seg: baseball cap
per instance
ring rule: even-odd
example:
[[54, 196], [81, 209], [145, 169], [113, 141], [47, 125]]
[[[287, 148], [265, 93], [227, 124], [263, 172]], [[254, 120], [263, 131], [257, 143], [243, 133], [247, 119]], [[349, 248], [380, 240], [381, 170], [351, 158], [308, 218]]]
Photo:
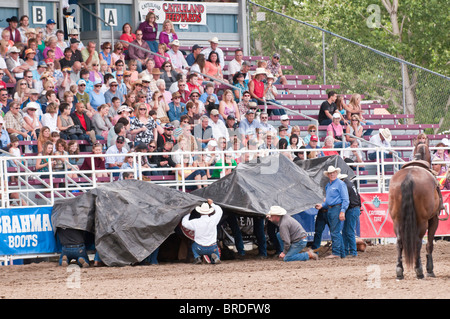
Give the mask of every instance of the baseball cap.
[[85, 80], [81, 79], [76, 83], [79, 85], [84, 85], [82, 84], [86, 85], [86, 84]]
[[81, 43], [80, 42], [79, 40], [75, 38], [71, 38], [70, 41], [71, 44], [77, 43]]
[[123, 143], [125, 142], [125, 138], [122, 136], [118, 136], [116, 140], [116, 142]]
[[285, 115], [281, 115], [280, 119], [281, 121], [285, 120], [289, 120], [289, 119], [288, 115], [284, 114]]
[[202, 48], [204, 47], [197, 44], [195, 44], [192, 48], [193, 51], [200, 48], [200, 49], [204, 49]]
[[219, 115], [219, 111], [216, 109], [212, 109], [214, 110], [211, 110], [210, 114], [213, 115]]
[[316, 135], [312, 135], [310, 139], [310, 141], [318, 141], [318, 136]]
[[56, 24], [55, 20], [53, 19], [48, 19], [47, 22], [47, 24]]

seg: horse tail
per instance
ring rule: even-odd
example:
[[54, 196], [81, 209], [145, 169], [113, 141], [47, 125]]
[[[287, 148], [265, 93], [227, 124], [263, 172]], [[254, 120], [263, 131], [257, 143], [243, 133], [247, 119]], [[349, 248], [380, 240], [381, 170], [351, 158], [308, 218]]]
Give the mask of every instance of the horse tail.
[[400, 217], [399, 230], [400, 237], [402, 241], [402, 244], [405, 255], [405, 261], [408, 266], [412, 266], [417, 257], [418, 241], [418, 237], [417, 235], [418, 231], [416, 217], [416, 211], [415, 211], [413, 194], [414, 186], [414, 182], [409, 172], [406, 177], [401, 186], [402, 198], [401, 213]]

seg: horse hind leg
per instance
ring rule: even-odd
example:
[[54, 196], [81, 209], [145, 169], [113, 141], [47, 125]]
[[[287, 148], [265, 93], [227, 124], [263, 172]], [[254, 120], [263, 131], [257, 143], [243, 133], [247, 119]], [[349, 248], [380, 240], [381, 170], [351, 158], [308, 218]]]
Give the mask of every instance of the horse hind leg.
[[396, 269], [397, 280], [401, 280], [404, 279], [403, 271], [404, 271], [402, 259], [402, 254], [403, 248], [402, 241], [398, 236], [397, 241], [397, 249], [398, 257]]
[[416, 263], [415, 270], [417, 279], [423, 279], [424, 277], [422, 265], [420, 254], [420, 252], [422, 245], [422, 239], [420, 238], [419, 237], [418, 242], [417, 248]]
[[438, 223], [438, 218], [436, 217], [437, 218], [433, 218], [429, 221], [428, 236], [428, 241], [426, 247], [427, 254], [426, 256], [427, 262], [426, 266], [427, 272], [427, 277], [435, 277], [434, 270], [432, 254], [434, 245], [434, 236], [437, 229]]

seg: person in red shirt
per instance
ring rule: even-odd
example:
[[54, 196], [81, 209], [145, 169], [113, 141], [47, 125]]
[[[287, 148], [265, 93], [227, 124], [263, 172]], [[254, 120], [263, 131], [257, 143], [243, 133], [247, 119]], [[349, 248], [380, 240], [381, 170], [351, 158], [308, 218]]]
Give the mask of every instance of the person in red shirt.
[[265, 104], [264, 95], [265, 97], [265, 92], [263, 80], [266, 78], [267, 74], [264, 68], [257, 68], [255, 72], [254, 77], [249, 83], [248, 86], [250, 94], [253, 100], [259, 105], [263, 105]]

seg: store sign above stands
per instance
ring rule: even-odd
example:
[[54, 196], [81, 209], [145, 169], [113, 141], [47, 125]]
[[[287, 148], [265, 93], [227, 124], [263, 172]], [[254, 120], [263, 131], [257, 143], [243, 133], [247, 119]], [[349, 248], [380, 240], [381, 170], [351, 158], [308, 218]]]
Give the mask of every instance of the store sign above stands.
[[153, 11], [156, 16], [156, 22], [161, 25], [166, 19], [170, 20], [173, 24], [188, 25], [186, 24], [197, 25], [206, 25], [206, 4], [195, 2], [177, 2], [145, 1], [141, 1], [139, 4], [140, 21], [144, 21], [146, 16], [149, 11]]

